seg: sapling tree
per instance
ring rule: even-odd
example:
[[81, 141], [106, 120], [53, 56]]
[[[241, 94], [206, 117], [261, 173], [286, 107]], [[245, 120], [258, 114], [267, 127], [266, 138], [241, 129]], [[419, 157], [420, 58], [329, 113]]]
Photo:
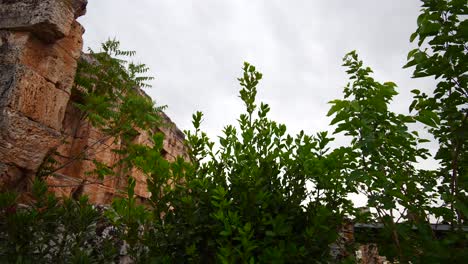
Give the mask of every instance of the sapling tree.
[[[158, 127], [164, 125], [160, 113], [166, 106], [156, 106], [148, 96], [141, 92], [140, 88], [151, 87], [148, 83], [154, 77], [143, 76], [149, 69], [143, 64], [138, 64], [128, 61], [135, 53], [134, 51], [125, 51], [120, 49], [120, 43], [115, 40], [109, 40], [102, 44], [101, 51], [97, 53], [89, 48], [89, 54], [85, 55], [79, 62], [72, 93], [74, 106], [79, 110], [79, 125], [75, 127], [72, 137], [84, 126], [90, 124], [96, 129], [102, 132], [102, 137], [96, 139], [90, 144], [86, 146], [77, 154], [71, 157], [62, 158], [63, 162], [58, 162], [53, 156], [61, 153], [52, 152], [46, 159], [38, 172], [38, 176], [52, 176], [61, 169], [83, 160], [93, 161], [95, 169], [86, 173], [89, 175], [93, 174], [98, 181], [87, 181], [86, 184], [93, 184], [98, 183], [106, 176], [113, 175], [118, 169], [121, 176], [129, 172], [131, 168], [122, 167], [122, 163], [118, 161], [113, 164], [104, 164], [95, 159], [95, 154], [109, 148], [124, 158], [126, 151], [126, 146], [130, 143], [141, 133], [151, 134]], [[63, 144], [71, 144], [64, 140]]]
[[388, 104], [397, 93], [395, 89], [396, 85], [392, 82], [380, 83], [376, 81], [370, 76], [372, 70], [364, 65], [354, 50], [345, 56], [344, 61], [350, 81], [344, 89], [344, 99], [331, 101], [332, 106], [327, 115], [334, 115], [331, 125], [336, 125], [335, 133], [343, 133], [351, 138], [351, 145], [346, 149], [349, 157], [355, 157], [349, 161], [343, 160], [349, 170], [341, 172], [347, 174], [347, 180], [355, 184], [357, 191], [367, 196], [368, 200], [368, 206], [375, 210], [376, 221], [383, 223], [393, 242], [393, 247], [389, 248], [387, 255], [397, 255], [400, 260], [405, 260], [407, 255], [414, 255], [411, 228], [414, 224], [427, 231], [429, 221], [430, 207], [433, 200], [432, 194], [435, 190], [436, 181], [433, 172], [415, 169], [415, 164], [418, 158], [425, 159], [429, 154], [427, 149], [421, 148], [418, 144], [426, 141], [418, 137], [418, 132], [408, 130], [407, 123], [414, 122], [413, 117], [400, 114], [395, 114], [388, 109]]
[[434, 213], [440, 220], [449, 223], [455, 228], [460, 228], [466, 221], [468, 213], [468, 119], [468, 59], [468, 21], [465, 17], [468, 13], [468, 6], [465, 0], [453, 0], [449, 1], [434, 0], [430, 1], [423, 1], [422, 10], [417, 20], [417, 30], [411, 36], [410, 41], [418, 40], [418, 47], [408, 53], [408, 62], [404, 67], [414, 67], [413, 77], [417, 78], [428, 77], [434, 77], [438, 83], [434, 89], [413, 89], [414, 100], [410, 106], [410, 111], [417, 111], [416, 119], [429, 127], [430, 131], [439, 144], [439, 148], [435, 157], [441, 164], [438, 174], [441, 183], [438, 192], [445, 205]]

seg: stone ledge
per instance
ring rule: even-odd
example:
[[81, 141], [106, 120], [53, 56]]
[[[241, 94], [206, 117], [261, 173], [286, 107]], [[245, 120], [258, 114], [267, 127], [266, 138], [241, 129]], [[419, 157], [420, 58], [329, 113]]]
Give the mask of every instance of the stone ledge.
[[86, 13], [86, 5], [87, 1], [83, 0], [26, 0], [20, 1], [2, 0], [0, 3], [0, 29], [5, 29], [12, 30], [33, 32], [39, 38], [46, 42], [51, 43], [68, 35], [72, 24], [75, 18]]
[[45, 44], [30, 33], [24, 32], [0, 31], [0, 65], [4, 66], [9, 65], [24, 64], [52, 83], [58, 88], [68, 93], [70, 93], [74, 80], [75, 73], [77, 66], [77, 59], [82, 48], [82, 41], [81, 37], [83, 30], [80, 24], [76, 22], [73, 25], [70, 35], [58, 41], [54, 44]]
[[54, 130], [30, 119], [18, 112], [10, 108], [6, 107], [0, 110], [0, 127], [5, 128], [0, 130], [0, 159], [3, 163], [15, 165], [23, 170], [27, 170], [36, 171], [49, 151], [58, 145], [61, 140], [61, 134]]

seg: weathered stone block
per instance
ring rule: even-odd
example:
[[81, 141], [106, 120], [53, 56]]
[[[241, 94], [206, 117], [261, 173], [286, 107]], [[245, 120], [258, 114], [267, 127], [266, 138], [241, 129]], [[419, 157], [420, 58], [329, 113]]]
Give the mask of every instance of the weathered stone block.
[[56, 88], [54, 84], [48, 81], [27, 67], [21, 66], [6, 66], [0, 69], [0, 107], [8, 107], [18, 111], [33, 120], [60, 131], [68, 100], [70, 96], [65, 92]]
[[45, 44], [30, 33], [5, 31], [0, 31], [0, 65], [22, 64], [27, 66], [53, 84], [58, 88], [70, 93], [72, 87], [77, 66], [77, 60], [80, 55], [82, 47], [82, 39], [83, 29], [79, 23], [75, 22], [69, 35], [54, 44]]
[[75, 18], [85, 13], [86, 1], [80, 0], [24, 0], [22, 1], [0, 0], [0, 29], [4, 29], [33, 32], [39, 38], [46, 42], [53, 42], [68, 35], [72, 24]]
[[76, 21], [74, 21], [71, 26], [70, 32], [69, 33], [66, 37], [59, 40], [55, 43], [76, 60], [80, 59], [82, 52], [83, 43], [82, 36], [84, 34], [85, 30], [81, 24]]
[[88, 1], [89, 0], [71, 0], [72, 7], [74, 11], [75, 17], [76, 18], [77, 18], [86, 14], [86, 8]]
[[0, 160], [6, 164], [13, 164], [22, 170], [30, 170], [35, 172], [51, 149], [57, 146], [60, 142], [61, 138], [61, 134], [55, 130], [36, 122], [16, 111], [7, 107], [5, 107], [0, 110], [0, 141]]

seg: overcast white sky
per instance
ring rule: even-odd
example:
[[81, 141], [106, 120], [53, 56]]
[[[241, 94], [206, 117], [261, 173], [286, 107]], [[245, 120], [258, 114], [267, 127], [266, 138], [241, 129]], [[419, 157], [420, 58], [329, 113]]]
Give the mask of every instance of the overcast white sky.
[[89, 0], [87, 14], [78, 20], [85, 26], [84, 45], [98, 51], [100, 43], [115, 36], [121, 43], [122, 48], [137, 51], [136, 61], [147, 64], [151, 69], [150, 75], [155, 77], [152, 89], [146, 90], [158, 104], [168, 105], [167, 113], [182, 130], [191, 128], [191, 114], [198, 110], [205, 113], [204, 128], [214, 140], [225, 125], [235, 122], [243, 106], [238, 96], [239, 87], [236, 78], [240, 76], [243, 62], [247, 61], [255, 65], [265, 76], [259, 87], [259, 100], [271, 104], [271, 118], [287, 125], [289, 133], [295, 134], [302, 129], [311, 134], [326, 129], [331, 119], [326, 117], [330, 100], [342, 97], [342, 90], [347, 81], [341, 59], [347, 52], [356, 49], [366, 64], [374, 69], [376, 79], [380, 81], [394, 81], [398, 86], [399, 93], [392, 105], [392, 110], [407, 113], [411, 99], [409, 91], [416, 88], [433, 88], [432, 80], [416, 80], [410, 78], [412, 70], [403, 70], [407, 52], [415, 46], [409, 43], [409, 36], [416, 28], [416, 22], [421, 2], [417, 0], [293, 0], [289, 1], [271, 0], [208, 0], [200, 1], [178, 0]]

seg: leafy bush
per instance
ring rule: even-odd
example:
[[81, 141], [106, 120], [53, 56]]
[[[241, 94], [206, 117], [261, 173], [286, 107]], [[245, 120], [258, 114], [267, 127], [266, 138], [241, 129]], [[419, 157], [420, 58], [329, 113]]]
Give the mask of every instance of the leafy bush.
[[[262, 76], [252, 65], [245, 63], [243, 77], [239, 79], [241, 85], [240, 96], [246, 107], [246, 112], [239, 117], [238, 128], [231, 126], [225, 127], [223, 136], [219, 138], [220, 145], [218, 151], [200, 129], [202, 114], [197, 112], [193, 117], [194, 133], [187, 132], [190, 148], [191, 164], [180, 159], [171, 164], [161, 158], [160, 153], [162, 138], [156, 135], [154, 147], [137, 146], [132, 164], [143, 171], [148, 177], [149, 188], [152, 193], [151, 199], [152, 225], [148, 232], [148, 257], [157, 262], [175, 263], [189, 261], [208, 263], [233, 263], [237, 262], [250, 263], [282, 263], [289, 262], [300, 263], [316, 260], [324, 261], [329, 258], [329, 245], [337, 239], [338, 232], [350, 202], [346, 200], [346, 191], [341, 190], [341, 185], [345, 185], [345, 179], [337, 173], [324, 177], [321, 172], [328, 171], [330, 160], [326, 157], [328, 140], [326, 133], [321, 133], [314, 137], [307, 136], [302, 133], [295, 137], [286, 134], [286, 127], [268, 119], [269, 106], [265, 104], [255, 105], [256, 87]], [[314, 182], [316, 187], [314, 194], [305, 187], [308, 181]], [[114, 204], [114, 208], [120, 206], [120, 202]]]

